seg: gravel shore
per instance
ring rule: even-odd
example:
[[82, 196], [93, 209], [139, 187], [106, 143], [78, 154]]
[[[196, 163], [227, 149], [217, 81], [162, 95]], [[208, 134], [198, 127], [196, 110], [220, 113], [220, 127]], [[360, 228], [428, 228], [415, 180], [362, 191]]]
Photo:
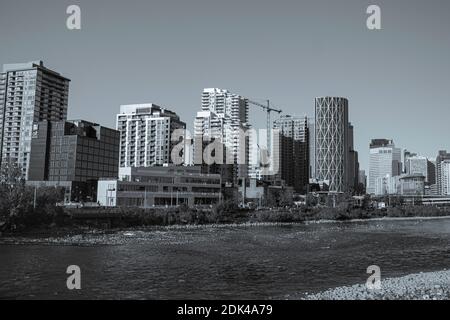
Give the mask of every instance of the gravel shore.
[[317, 294], [307, 294], [299, 299], [305, 300], [450, 300], [450, 270], [443, 270], [445, 271], [414, 274], [408, 275], [403, 277], [382, 279], [381, 284], [382, 288], [379, 290], [370, 290], [366, 288], [365, 284], [360, 284], [352, 286], [334, 288]]

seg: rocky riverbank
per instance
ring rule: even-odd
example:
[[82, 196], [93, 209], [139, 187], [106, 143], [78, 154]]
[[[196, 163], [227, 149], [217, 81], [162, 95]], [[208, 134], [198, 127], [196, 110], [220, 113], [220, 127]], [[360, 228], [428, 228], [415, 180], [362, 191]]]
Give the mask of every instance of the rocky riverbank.
[[366, 288], [365, 284], [361, 284], [350, 286], [339, 287], [315, 294], [308, 294], [297, 297], [290, 297], [294, 299], [311, 300], [450, 300], [450, 270], [443, 270], [445, 271], [414, 274], [408, 275], [403, 277], [382, 279], [381, 286], [383, 287], [379, 290], [370, 290]]
[[389, 221], [415, 221], [446, 220], [450, 219], [450, 216], [441, 216], [437, 217], [390, 217], [363, 219], [354, 219], [341, 221], [337, 220], [314, 220], [302, 222], [253, 222], [210, 224], [196, 224], [161, 226], [157, 226], [134, 228], [112, 229], [95, 229], [78, 227], [72, 229], [67, 227], [61, 228], [41, 228], [31, 232], [14, 234], [15, 233], [4, 234], [0, 234], [0, 245], [27, 245], [31, 244], [46, 245], [65, 245], [84, 246], [107, 245], [119, 245], [149, 241], [162, 235], [170, 235], [172, 231], [191, 231], [200, 230], [213, 231], [218, 229], [239, 228], [266, 227], [284, 227], [300, 225], [312, 225], [325, 224], [336, 225], [356, 223], [384, 222]]

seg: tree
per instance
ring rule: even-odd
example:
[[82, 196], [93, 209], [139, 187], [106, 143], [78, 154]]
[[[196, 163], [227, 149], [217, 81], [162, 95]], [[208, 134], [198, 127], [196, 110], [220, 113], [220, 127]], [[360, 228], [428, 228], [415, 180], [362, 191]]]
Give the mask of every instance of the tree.
[[318, 197], [311, 193], [308, 193], [306, 196], [306, 203], [307, 207], [314, 207], [318, 205]]
[[12, 161], [8, 161], [3, 164], [0, 170], [0, 219], [4, 226], [14, 229], [17, 221], [20, 216], [30, 211], [30, 207], [32, 206], [32, 196], [25, 184], [25, 181], [22, 176], [22, 171], [20, 167]]
[[16, 164], [13, 160], [9, 159], [6, 160], [6, 161], [2, 163], [0, 170], [0, 182], [1, 184], [5, 184], [16, 185], [22, 183], [24, 184], [25, 182], [22, 175], [22, 171], [19, 165]]

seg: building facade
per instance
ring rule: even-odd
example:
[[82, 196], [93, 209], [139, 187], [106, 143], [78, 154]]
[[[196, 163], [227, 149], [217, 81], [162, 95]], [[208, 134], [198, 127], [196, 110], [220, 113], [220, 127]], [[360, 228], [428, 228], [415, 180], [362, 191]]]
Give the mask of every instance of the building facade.
[[409, 163], [408, 159], [418, 157], [418, 154], [410, 151], [406, 149], [402, 149], [402, 155], [401, 159], [402, 167], [402, 173], [406, 174], [410, 171], [409, 167]]
[[120, 168], [119, 173], [119, 179], [101, 179], [98, 184], [97, 195], [97, 200], [100, 205], [110, 207], [160, 207], [186, 205], [190, 207], [197, 206], [209, 206], [221, 201], [221, 177], [217, 174], [203, 174], [200, 167], [196, 166], [164, 166], [160, 167], [138, 167]]
[[352, 184], [349, 180], [352, 175], [349, 171], [349, 163], [350, 153], [353, 148], [352, 143], [352, 129], [349, 123], [348, 110], [348, 99], [339, 97], [324, 97], [315, 99], [315, 178], [320, 181], [328, 181], [330, 191], [337, 192], [348, 192]]
[[381, 177], [377, 177], [375, 180], [375, 186], [374, 191], [370, 193], [373, 194], [377, 196], [392, 195], [400, 193], [399, 192], [399, 182], [400, 176], [395, 176], [393, 177], [388, 174], [386, 175]]
[[361, 188], [361, 193], [365, 193], [367, 188], [367, 178], [366, 171], [364, 170], [359, 170], [358, 177], [358, 182]]
[[315, 148], [315, 119], [311, 118], [308, 119], [309, 135], [309, 148], [310, 166], [309, 171], [310, 169], [309, 175], [310, 179], [316, 180], [316, 171], [315, 167], [316, 163], [315, 158], [316, 155]]
[[443, 160], [440, 165], [441, 177], [441, 194], [439, 195], [450, 196], [450, 160]]
[[425, 183], [428, 185], [432, 185], [436, 183], [436, 175], [435, 164], [426, 157], [414, 155], [416, 156], [406, 157], [405, 160], [406, 174], [411, 175], [421, 175], [425, 177]]
[[219, 148], [221, 143], [225, 154], [226, 163], [233, 166], [232, 182], [235, 183], [241, 178], [248, 177], [250, 150], [250, 139], [246, 134], [250, 127], [248, 123], [248, 101], [243, 97], [225, 90], [216, 88], [207, 88], [203, 90], [202, 99], [202, 104], [201, 111], [197, 113], [194, 123], [194, 165], [202, 165], [205, 161], [204, 156], [205, 146], [214, 141]]
[[[307, 117], [294, 117], [287, 115], [285, 115], [274, 121], [274, 129], [279, 129], [279, 146], [278, 148], [281, 159], [279, 162], [281, 166], [279, 169], [281, 179], [285, 181], [287, 185], [293, 187], [295, 192], [303, 194], [307, 192], [307, 188], [309, 181], [310, 158], [309, 155], [309, 129]], [[272, 150], [276, 150], [276, 148], [272, 148]]]
[[[175, 113], [169, 110], [153, 104], [139, 104], [135, 105], [122, 105], [120, 108], [120, 114], [117, 115], [117, 124], [116, 128], [120, 133], [120, 167], [140, 167], [159, 166], [174, 163], [171, 154], [174, 147], [180, 141], [172, 141], [174, 130], [185, 131], [186, 126]], [[180, 164], [185, 162], [184, 155], [180, 157]]]
[[7, 64], [3, 66], [3, 71], [0, 75], [0, 163], [12, 162], [20, 167], [24, 178], [28, 179], [28, 170], [30, 163], [30, 158], [33, 124], [43, 120], [52, 121], [66, 120], [67, 114], [69, 87], [70, 80], [45, 67], [42, 61], [38, 61], [20, 64]]
[[429, 160], [428, 158], [427, 167], [427, 185], [431, 186], [432, 185], [436, 185], [436, 162], [433, 160]]
[[348, 158], [347, 179], [348, 191], [354, 193], [358, 192], [359, 178], [359, 168], [360, 170], [359, 161], [359, 156], [358, 152], [354, 148], [354, 126], [349, 122], [348, 134], [348, 138], [349, 142], [348, 145]]
[[118, 174], [119, 154], [119, 133], [115, 130], [103, 127], [97, 124], [81, 120], [74, 121], [60, 121], [56, 122], [42, 121], [33, 125], [29, 174], [29, 184], [39, 186], [61, 186], [66, 188], [66, 201], [94, 201], [98, 178], [117, 178]]
[[440, 151], [439, 151], [438, 155], [436, 158], [436, 174], [437, 194], [440, 195], [446, 195], [448, 194], [446, 186], [447, 182], [446, 169], [447, 164], [450, 159], [450, 153], [446, 153], [448, 152], [444, 150]]
[[401, 195], [412, 196], [421, 196], [425, 194], [425, 183], [426, 177], [421, 174], [411, 174], [407, 175], [404, 175], [399, 178], [400, 189], [400, 193]]
[[370, 145], [369, 172], [369, 182], [368, 184], [367, 193], [379, 195], [380, 194], [376, 191], [381, 189], [376, 187], [377, 179], [383, 179], [387, 176], [393, 178], [400, 175], [402, 167], [401, 162], [401, 149], [395, 147], [393, 140], [383, 139], [373, 139]]

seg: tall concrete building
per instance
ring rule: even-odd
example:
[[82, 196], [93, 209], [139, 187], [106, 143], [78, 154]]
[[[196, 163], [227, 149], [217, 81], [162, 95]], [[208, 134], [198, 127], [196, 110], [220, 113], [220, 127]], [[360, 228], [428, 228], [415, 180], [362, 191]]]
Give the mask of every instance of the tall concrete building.
[[441, 175], [440, 184], [441, 188], [440, 195], [450, 196], [450, 160], [443, 160], [440, 165], [440, 169]]
[[436, 159], [436, 177], [437, 191], [438, 195], [446, 195], [446, 182], [447, 184], [446, 178], [445, 171], [447, 164], [450, 160], [450, 153], [446, 153], [448, 152], [444, 150], [440, 150]]
[[359, 156], [358, 152], [354, 150], [354, 129], [353, 125], [349, 122], [348, 137], [349, 142], [348, 145], [348, 151], [349, 153], [348, 158], [347, 181], [348, 187], [348, 191], [354, 192], [358, 189], [359, 179]]
[[273, 125], [275, 129], [279, 129], [282, 134], [288, 137], [292, 138], [296, 141], [300, 141], [309, 145], [309, 123], [307, 117], [300, 117], [287, 115], [285, 115], [276, 120], [275, 120]]
[[403, 195], [414, 196], [425, 195], [425, 181], [426, 177], [421, 174], [412, 174], [410, 175], [402, 175], [398, 180], [399, 184], [397, 188], [398, 189], [397, 193]]
[[154, 104], [137, 104], [133, 105], [122, 105], [120, 108], [120, 114], [117, 115], [117, 129], [120, 133], [120, 167], [140, 167], [159, 166], [172, 163], [171, 154], [174, 146], [180, 142], [172, 141], [172, 135], [175, 130], [185, 130], [186, 126], [184, 122], [182, 122], [177, 114], [167, 109]]
[[315, 160], [315, 119], [311, 118], [308, 119], [309, 133], [309, 147], [310, 165], [310, 169], [309, 178], [312, 179], [316, 179]]
[[412, 157], [405, 158], [405, 162], [406, 174], [410, 175], [411, 174], [420, 174], [427, 178], [428, 174], [428, 160], [426, 157], [420, 156], [410, 156]]
[[250, 127], [248, 124], [248, 101], [243, 97], [226, 90], [215, 88], [207, 88], [203, 90], [202, 99], [202, 104], [201, 111], [198, 112], [194, 123], [194, 164], [201, 165], [205, 160], [203, 156], [205, 145], [213, 141], [217, 142], [223, 146], [225, 159], [229, 165], [232, 165], [232, 182], [237, 182], [237, 179], [248, 176], [250, 150], [249, 143], [249, 137], [244, 135]]
[[414, 155], [416, 156], [411, 156], [406, 158], [405, 166], [406, 170], [406, 174], [411, 175], [421, 175], [425, 177], [425, 181], [426, 185], [432, 185], [436, 183], [436, 178], [435, 165], [428, 158], [421, 156]]
[[435, 187], [436, 185], [436, 164], [435, 160], [429, 160], [428, 158], [427, 167], [427, 175], [428, 173], [427, 180], [427, 184], [430, 186], [434, 185]]
[[359, 156], [358, 152], [354, 150], [350, 150], [349, 152], [348, 171], [348, 191], [351, 192], [355, 192], [359, 185], [359, 171], [360, 167], [359, 160]]
[[373, 139], [370, 145], [369, 172], [369, 181], [367, 191], [370, 194], [377, 194], [377, 180], [380, 179], [393, 178], [400, 175], [402, 170], [401, 159], [401, 149], [395, 147], [393, 140], [383, 139]]
[[361, 193], [365, 193], [366, 192], [367, 184], [367, 178], [366, 171], [364, 170], [359, 170], [358, 177], [358, 183], [361, 189], [360, 191]]
[[386, 174], [388, 175], [377, 177], [375, 180], [375, 184], [374, 191], [368, 191], [369, 194], [373, 194], [377, 196], [400, 194], [398, 186], [399, 187], [400, 183], [399, 183], [401, 175], [393, 176]]
[[287, 185], [293, 187], [297, 193], [306, 193], [309, 180], [309, 171], [310, 167], [309, 154], [309, 130], [307, 117], [296, 117], [285, 115], [274, 121], [273, 129], [279, 129], [281, 142], [279, 148], [281, 161], [279, 162], [281, 166], [280, 169], [281, 179], [285, 181]]
[[33, 124], [42, 121], [57, 121], [66, 120], [67, 116], [69, 85], [70, 80], [45, 67], [42, 61], [37, 61], [19, 64], [7, 64], [3, 66], [3, 71], [0, 75], [0, 160], [2, 164], [9, 162], [15, 163], [22, 169], [23, 177], [28, 179], [28, 170], [30, 162], [30, 155]]
[[[268, 158], [264, 156], [268, 153], [264, 147], [262, 152], [259, 142], [261, 141], [261, 137], [258, 137], [258, 134], [256, 130], [250, 132], [249, 137], [249, 161], [248, 176], [250, 179], [259, 180], [263, 180], [263, 165], [260, 164]], [[266, 152], [264, 155], [263, 152]], [[267, 134], [266, 137], [267, 140]]]
[[408, 159], [411, 158], [417, 157], [419, 155], [416, 153], [414, 153], [406, 149], [402, 149], [402, 156], [401, 160], [402, 166], [402, 173], [408, 174], [409, 170], [409, 163]]
[[[320, 181], [328, 181], [330, 191], [339, 192], [346, 192], [351, 190], [357, 177], [355, 165], [350, 165], [352, 161], [356, 164], [356, 154], [352, 155], [353, 147], [353, 129], [349, 122], [348, 109], [348, 99], [340, 97], [323, 97], [315, 99], [315, 163], [316, 179]], [[352, 156], [353, 160], [349, 161]]]

